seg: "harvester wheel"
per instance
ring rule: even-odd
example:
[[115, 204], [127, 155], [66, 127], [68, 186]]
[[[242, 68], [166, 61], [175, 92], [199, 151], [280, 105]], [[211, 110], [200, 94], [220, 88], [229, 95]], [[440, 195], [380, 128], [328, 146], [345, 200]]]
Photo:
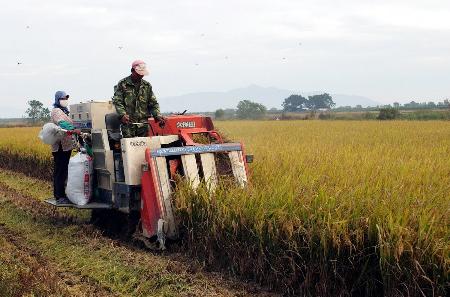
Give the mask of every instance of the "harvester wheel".
[[94, 209], [91, 213], [91, 218], [90, 222], [95, 226], [101, 230], [104, 234], [114, 238], [130, 239], [135, 231], [137, 223], [139, 222], [139, 212], [133, 212], [128, 214], [112, 209]]

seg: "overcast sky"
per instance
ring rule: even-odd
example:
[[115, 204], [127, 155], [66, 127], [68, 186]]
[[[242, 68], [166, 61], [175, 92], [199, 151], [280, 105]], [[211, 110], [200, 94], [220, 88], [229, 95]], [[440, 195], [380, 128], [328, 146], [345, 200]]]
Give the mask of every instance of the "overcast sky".
[[[203, 91], [224, 91], [253, 84], [303, 91], [324, 91], [332, 93], [363, 95], [383, 103], [402, 102], [409, 100], [440, 100], [450, 97], [450, 0], [378, 0], [316, 0], [312, 1], [290, 0], [226, 0], [114, 1], [110, 0], [68, 1], [45, 1], [1, 0], [0, 17], [0, 117], [21, 116], [29, 99], [37, 99], [50, 106], [55, 90], [66, 90], [74, 101], [111, 98], [116, 82], [130, 73], [130, 63], [137, 58], [145, 60], [150, 68], [150, 81], [158, 97]], [[159, 102], [163, 110], [165, 102]]]

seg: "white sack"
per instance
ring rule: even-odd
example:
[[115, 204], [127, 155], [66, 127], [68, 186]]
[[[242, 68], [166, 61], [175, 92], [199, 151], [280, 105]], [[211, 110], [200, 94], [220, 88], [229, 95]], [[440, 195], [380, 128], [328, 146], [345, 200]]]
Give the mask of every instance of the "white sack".
[[53, 123], [46, 123], [42, 128], [38, 136], [45, 144], [53, 145], [54, 144], [58, 141], [63, 139], [66, 135], [66, 132], [62, 128], [57, 125]]
[[79, 152], [75, 156], [71, 157], [69, 162], [68, 169], [68, 177], [66, 189], [66, 194], [69, 200], [73, 203], [79, 205], [85, 205], [90, 201], [92, 194], [93, 163], [92, 158], [86, 154]]

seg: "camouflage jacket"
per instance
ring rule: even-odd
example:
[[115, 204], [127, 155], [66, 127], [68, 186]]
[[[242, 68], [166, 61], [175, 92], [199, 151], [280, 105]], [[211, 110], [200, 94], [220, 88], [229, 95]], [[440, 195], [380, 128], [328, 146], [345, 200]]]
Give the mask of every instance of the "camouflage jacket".
[[154, 117], [160, 115], [159, 105], [154, 94], [150, 83], [142, 79], [138, 90], [137, 84], [132, 81], [131, 76], [129, 76], [117, 82], [119, 83], [114, 88], [114, 92], [113, 103], [116, 107], [117, 113], [121, 116], [128, 114], [131, 122], [145, 122], [150, 116]]

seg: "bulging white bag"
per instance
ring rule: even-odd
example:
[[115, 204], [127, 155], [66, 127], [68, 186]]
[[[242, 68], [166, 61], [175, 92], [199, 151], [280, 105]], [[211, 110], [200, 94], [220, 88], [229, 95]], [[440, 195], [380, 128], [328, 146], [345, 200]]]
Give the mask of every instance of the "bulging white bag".
[[87, 204], [90, 200], [92, 196], [92, 188], [93, 166], [93, 162], [91, 157], [85, 153], [79, 152], [75, 156], [71, 157], [69, 162], [68, 169], [68, 177], [66, 189], [66, 194], [69, 200], [73, 203], [79, 205], [83, 205]]
[[66, 133], [62, 128], [57, 125], [53, 123], [46, 123], [42, 128], [38, 136], [42, 141], [46, 144], [52, 145], [58, 141], [63, 139], [65, 137]]

